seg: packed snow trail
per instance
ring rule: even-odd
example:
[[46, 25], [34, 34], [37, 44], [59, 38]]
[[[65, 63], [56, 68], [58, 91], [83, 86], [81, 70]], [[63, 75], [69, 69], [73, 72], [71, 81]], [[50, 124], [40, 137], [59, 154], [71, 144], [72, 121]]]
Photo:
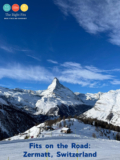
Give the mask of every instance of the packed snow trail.
[[[4, 141], [0, 142], [0, 160], [7, 160], [9, 156], [9, 160], [36, 160], [40, 159], [42, 160], [46, 160], [46, 157], [23, 157], [24, 153], [24, 152], [31, 153], [45, 153], [46, 151], [45, 145], [48, 144], [48, 145], [53, 144], [54, 146], [54, 148], [52, 148], [48, 149], [48, 151], [53, 158], [52, 157], [48, 157], [48, 160], [52, 159], [53, 160], [77, 160], [77, 157], [57, 157], [57, 152], [65, 153], [69, 152], [77, 154], [77, 148], [71, 148], [71, 143], [79, 144], [79, 145], [83, 144], [84, 145], [88, 143], [90, 147], [91, 148], [87, 148], [81, 149], [83, 148], [78, 148], [78, 153], [83, 153], [81, 152], [88, 153], [93, 153], [97, 152], [97, 157], [78, 157], [78, 160], [82, 159], [83, 160], [87, 160], [85, 159], [91, 160], [95, 159], [96, 160], [119, 160], [120, 158], [120, 151], [119, 153], [120, 142], [116, 141], [109, 140], [91, 139], [83, 139], [75, 137], [50, 137], [52, 138], [34, 139], [25, 140], [17, 141], [10, 141], [12, 142]], [[40, 145], [42, 145], [42, 148], [29, 148], [30, 143], [34, 143]], [[68, 148], [57, 148], [57, 144], [61, 144], [60, 143], [69, 145], [68, 146]]]

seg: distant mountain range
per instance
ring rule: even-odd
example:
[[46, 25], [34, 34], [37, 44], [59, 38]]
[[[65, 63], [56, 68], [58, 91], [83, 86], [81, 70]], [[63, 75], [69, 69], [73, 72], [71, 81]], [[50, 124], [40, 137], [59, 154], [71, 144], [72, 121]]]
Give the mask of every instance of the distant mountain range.
[[[110, 91], [107, 93], [101, 93], [101, 92], [94, 94], [89, 93], [85, 94], [79, 93], [74, 93], [69, 89], [65, 87], [61, 84], [57, 78], [54, 78], [53, 82], [48, 86], [47, 90], [40, 90], [36, 91], [19, 89], [18, 88], [14, 89], [11, 89], [0, 87], [0, 135], [5, 135], [5, 138], [9, 136], [13, 136], [15, 134], [26, 130], [33, 126], [36, 123], [44, 122], [45, 120], [54, 116], [66, 116], [82, 115], [86, 118], [95, 118], [101, 120], [106, 121], [115, 125], [119, 125], [120, 127], [120, 117], [119, 119], [120, 105], [119, 107], [120, 101], [119, 99], [120, 95], [120, 90], [114, 91]], [[110, 117], [109, 119], [107, 118]]]
[[93, 97], [95, 96], [91, 94], [91, 101], [92, 101], [89, 106], [89, 104], [87, 101], [90, 101], [90, 97], [89, 99], [88, 96], [84, 97], [79, 94], [79, 95], [76, 93], [74, 93], [69, 89], [65, 87], [61, 84], [57, 78], [54, 78], [53, 82], [49, 85], [47, 90], [39, 91], [35, 91], [19, 89], [10, 89], [1, 87], [0, 90], [0, 104], [3, 104], [7, 106], [11, 105], [23, 111], [32, 115], [38, 115], [42, 114], [43, 115], [56, 116], [60, 115], [61, 116], [66, 115], [64, 116], [73, 115], [78, 115], [86, 111], [91, 108], [94, 104], [96, 100], [97, 99]]

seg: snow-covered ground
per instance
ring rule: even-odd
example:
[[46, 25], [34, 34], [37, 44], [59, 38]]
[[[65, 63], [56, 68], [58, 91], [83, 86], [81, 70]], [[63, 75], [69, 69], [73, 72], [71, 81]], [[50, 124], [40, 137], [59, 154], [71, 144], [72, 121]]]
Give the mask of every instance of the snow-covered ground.
[[61, 133], [61, 128], [62, 130], [64, 122], [62, 119], [61, 121], [57, 123], [52, 126], [54, 129], [53, 131], [47, 130], [49, 131], [45, 131], [44, 128], [45, 127], [45, 123], [42, 123], [37, 126], [35, 126], [25, 132], [15, 136], [11, 137], [5, 140], [8, 140], [13, 141], [11, 140], [25, 139], [27, 137], [28, 139], [35, 138], [52, 137], [59, 137], [63, 136], [68, 137], [70, 136], [82, 138], [93, 138], [93, 133], [96, 138], [105, 139], [110, 139], [114, 140], [117, 133], [118, 132], [112, 131], [111, 130], [109, 134], [109, 130], [100, 128], [101, 127], [95, 128], [97, 127], [88, 124], [84, 124], [83, 122], [76, 120], [78, 119], [71, 118], [70, 120], [68, 119], [65, 120], [67, 126], [69, 127], [70, 124], [70, 128], [72, 132], [72, 133], [69, 134]]
[[[57, 160], [80, 160], [80, 159], [84, 160], [88, 159], [89, 160], [94, 160], [92, 159], [99, 160], [120, 160], [120, 142], [111, 140], [106, 140], [87, 138], [80, 138], [72, 136], [70, 137], [66, 137], [62, 136], [64, 137], [51, 137], [39, 139], [34, 139], [14, 141], [8, 142], [9, 141], [4, 141], [0, 142], [0, 160], [8, 160], [8, 156], [9, 158], [9, 160], [25, 160], [23, 159], [32, 160], [39, 160], [37, 159], [46, 160], [51, 160], [49, 159]], [[75, 157], [57, 157], [57, 152], [64, 153], [70, 152], [73, 153], [92, 153], [92, 154], [96, 152], [97, 157], [77, 157], [79, 158]], [[78, 148], [78, 151], [76, 148], [72, 148], [71, 145], [72, 143], [80, 145], [82, 144], [84, 145], [88, 143], [89, 148]], [[35, 156], [34, 154], [37, 153], [44, 153], [46, 152], [50, 153], [50, 157], [48, 157], [48, 159], [45, 157], [33, 157]], [[42, 146], [42, 148], [29, 148], [30, 143], [37, 144]], [[57, 148], [57, 144], [59, 144], [61, 143], [64, 145], [68, 144], [68, 148]], [[24, 156], [24, 152], [30, 153], [34, 153], [32, 157], [22, 157]], [[47, 150], [45, 149], [46, 144], [51, 145], [55, 146], [54, 147]]]

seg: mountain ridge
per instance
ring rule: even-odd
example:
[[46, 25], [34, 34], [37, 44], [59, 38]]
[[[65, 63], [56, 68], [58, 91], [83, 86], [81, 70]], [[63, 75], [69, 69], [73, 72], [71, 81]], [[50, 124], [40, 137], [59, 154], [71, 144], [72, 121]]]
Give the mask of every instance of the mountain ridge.
[[93, 108], [88, 111], [87, 111], [82, 115], [86, 118], [90, 118], [104, 121], [116, 126], [120, 126], [120, 89], [118, 90], [111, 90], [107, 92], [102, 94], [99, 99], [95, 104]]

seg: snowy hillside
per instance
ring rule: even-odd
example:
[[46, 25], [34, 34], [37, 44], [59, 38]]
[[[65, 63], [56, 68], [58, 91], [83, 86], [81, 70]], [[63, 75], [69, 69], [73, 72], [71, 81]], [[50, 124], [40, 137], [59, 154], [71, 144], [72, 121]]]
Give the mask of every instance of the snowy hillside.
[[[52, 128], [55, 130], [49, 130], [51, 129], [46, 130], [45, 127], [46, 126], [45, 123], [42, 123], [37, 126], [35, 126], [28, 130], [23, 133], [19, 133], [19, 135], [14, 136], [7, 139], [6, 140], [11, 140], [28, 139], [35, 138], [52, 137], [50, 136], [55, 137], [64, 136], [68, 137], [70, 136], [84, 138], [92, 138], [92, 137], [104, 139], [110, 139], [114, 140], [116, 136], [117, 132], [113, 131], [108, 131], [110, 130], [99, 128], [101, 127], [96, 128], [96, 127], [91, 125], [85, 124], [77, 119], [71, 118], [72, 119], [68, 119], [62, 120], [52, 125]], [[64, 123], [71, 129], [72, 133], [69, 134], [61, 133], [61, 129], [64, 127]]]
[[3, 104], [16, 106], [17, 108], [25, 110], [33, 114], [34, 112], [35, 114], [36, 108], [35, 110], [36, 103], [41, 97], [40, 98], [39, 92], [35, 92], [30, 90], [16, 89], [11, 89], [0, 87], [0, 102]]
[[87, 117], [86, 118], [90, 117], [88, 118], [96, 118], [96, 119], [108, 122], [114, 125], [120, 126], [120, 90], [116, 90], [114, 91], [112, 90], [106, 93], [103, 93], [100, 97], [100, 99], [98, 100], [93, 108], [83, 114], [83, 116]]
[[[37, 126], [35, 126], [25, 132], [10, 138], [5, 141], [0, 142], [0, 156], [3, 160], [8, 158], [9, 157], [11, 159], [15, 157], [16, 159], [20, 160], [24, 160], [25, 156], [23, 158], [24, 152], [31, 153], [39, 153], [40, 156], [41, 154], [42, 153], [49, 152], [51, 156], [47, 159], [53, 158], [52, 159], [56, 160], [61, 159], [77, 159], [75, 157], [66, 157], [67, 153], [67, 152], [76, 153], [95, 153], [96, 151], [97, 156], [95, 157], [94, 158], [100, 160], [100, 159], [119, 160], [120, 158], [120, 154], [119, 150], [120, 142], [115, 140], [115, 136], [117, 132], [113, 131], [108, 131], [108, 130], [97, 127], [85, 124], [80, 121], [76, 119], [71, 118], [69, 119], [62, 120], [54, 124], [53, 124], [52, 128], [55, 130], [45, 130], [45, 123], [42, 123]], [[88, 149], [84, 148], [72, 148], [71, 145], [73, 143], [79, 145], [83, 144], [84, 145], [88, 143], [89, 144], [89, 148]], [[64, 124], [71, 127], [70, 128], [72, 132], [72, 133], [67, 134], [65, 133], [61, 133]], [[62, 142], [62, 145], [68, 144], [68, 148], [67, 149], [63, 148], [57, 148], [57, 144], [61, 144]], [[32, 147], [31, 149], [29, 148], [30, 144], [31, 143], [36, 145], [37, 144], [42, 146], [42, 148], [36, 148]], [[45, 145], [47, 144], [52, 145], [53, 143], [54, 147], [53, 148], [46, 150]], [[60, 152], [61, 156], [62, 157], [57, 158], [57, 152]], [[32, 158], [36, 156], [30, 157], [29, 156], [25, 158], [28, 159], [34, 159]], [[86, 157], [80, 156], [78, 159], [82, 158], [84, 160], [86, 159]], [[88, 160], [93, 160], [93, 158], [94, 157], [87, 157]], [[11, 152], [11, 148], [14, 148], [14, 152]], [[62, 156], [63, 154], [64, 152], [64, 156]]]

